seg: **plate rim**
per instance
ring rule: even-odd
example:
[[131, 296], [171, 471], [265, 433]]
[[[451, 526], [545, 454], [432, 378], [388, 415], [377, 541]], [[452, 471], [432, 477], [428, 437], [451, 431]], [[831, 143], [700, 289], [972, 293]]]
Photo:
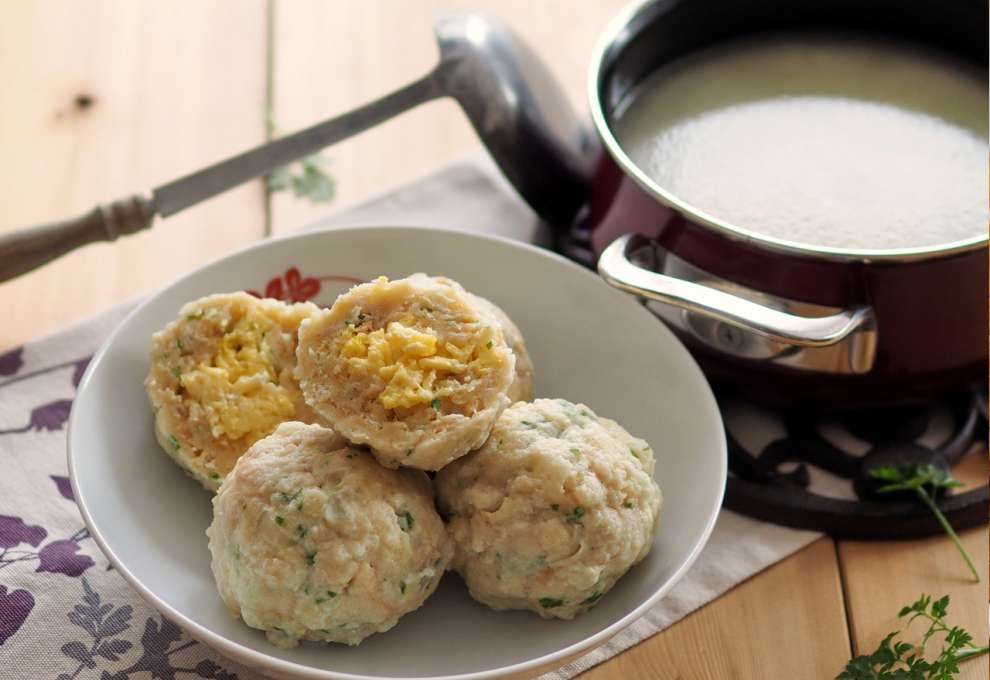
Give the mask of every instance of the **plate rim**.
[[[319, 235], [365, 231], [430, 234], [494, 241], [502, 245], [532, 251], [589, 276], [599, 278], [595, 273], [546, 248], [504, 236], [448, 228], [390, 224], [316, 228], [248, 244], [192, 270], [151, 292], [116, 325], [92, 357], [77, 388], [66, 431], [66, 455], [70, 482], [77, 506], [92, 537], [113, 566], [147, 603], [194, 638], [235, 661], [254, 669], [261, 669], [308, 680], [386, 680], [387, 676], [358, 674], [318, 668], [279, 658], [232, 640], [189, 618], [165, 602], [149, 589], [120, 561], [93, 520], [77, 481], [72, 444], [78, 413], [75, 403], [87, 390], [92, 377], [102, 364], [109, 349], [125, 326], [148, 306], [188, 279], [231, 259], [252, 251], [270, 248], [272, 244], [312, 238]], [[727, 443], [723, 426], [717, 433], [719, 448], [717, 461], [722, 480], [718, 490], [718, 501], [710, 512], [698, 541], [682, 564], [660, 588], [627, 614], [595, 634], [548, 654], [502, 667], [456, 674], [404, 677], [398, 680], [489, 680], [552, 667], [555, 662], [562, 664], [600, 646], [639, 619], [674, 587], [692, 567], [709, 541], [722, 508], [728, 470]], [[703, 391], [713, 404], [716, 420], [721, 424], [722, 418], [709, 382], [694, 359], [665, 325], [658, 323], [683, 351], [702, 381]]]

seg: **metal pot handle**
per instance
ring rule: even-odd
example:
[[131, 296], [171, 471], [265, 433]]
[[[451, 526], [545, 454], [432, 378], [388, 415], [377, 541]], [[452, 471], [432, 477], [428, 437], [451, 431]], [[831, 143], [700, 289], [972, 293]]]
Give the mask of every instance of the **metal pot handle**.
[[629, 253], [649, 242], [646, 238], [638, 234], [626, 234], [615, 240], [602, 254], [598, 262], [598, 271], [609, 284], [621, 290], [681, 308], [759, 335], [781, 344], [803, 347], [827, 347], [839, 343], [858, 330], [872, 330], [873, 314], [871, 308], [863, 306], [851, 308], [832, 315], [817, 317], [805, 317], [781, 311], [708, 286], [653, 272], [638, 266], [629, 259]]

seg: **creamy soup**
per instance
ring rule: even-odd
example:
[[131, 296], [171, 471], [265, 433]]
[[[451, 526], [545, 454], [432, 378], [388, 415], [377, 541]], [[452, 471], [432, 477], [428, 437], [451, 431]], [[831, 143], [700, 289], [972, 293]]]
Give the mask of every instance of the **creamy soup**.
[[652, 74], [619, 109], [613, 129], [621, 146], [644, 173], [675, 197], [719, 220], [764, 235], [804, 244], [849, 249], [891, 249], [936, 245], [987, 234], [988, 96], [985, 75], [975, 69], [906, 48], [835, 38], [794, 38], [742, 43], [693, 55]]

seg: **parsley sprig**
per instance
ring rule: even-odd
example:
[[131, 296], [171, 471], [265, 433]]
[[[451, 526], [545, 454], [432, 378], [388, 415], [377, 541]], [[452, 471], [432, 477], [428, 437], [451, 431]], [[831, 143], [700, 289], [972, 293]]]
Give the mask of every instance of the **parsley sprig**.
[[[291, 190], [296, 197], [305, 198], [315, 203], [331, 201], [335, 195], [336, 188], [334, 180], [325, 170], [330, 160], [318, 153], [305, 156], [295, 163], [288, 164], [274, 169], [266, 177], [267, 188], [270, 193]], [[278, 137], [277, 128], [270, 114], [266, 120], [270, 140]]]
[[942, 468], [932, 464], [908, 464], [904, 465], [879, 466], [869, 471], [871, 476], [887, 483], [878, 489], [879, 494], [900, 491], [913, 491], [918, 499], [931, 510], [936, 519], [951, 539], [967, 564], [976, 582], [980, 582], [980, 576], [972, 560], [952, 526], [934, 501], [933, 494], [927, 490], [945, 489], [962, 486], [961, 482], [951, 476], [951, 474]]
[[[960, 672], [959, 661], [987, 653], [990, 647], [977, 647], [972, 644], [973, 636], [958, 626], [949, 627], [945, 620], [950, 599], [948, 595], [934, 601], [930, 595], [923, 594], [913, 603], [902, 608], [898, 615], [899, 619], [908, 617], [908, 625], [920, 617], [928, 622], [928, 627], [918, 645], [894, 639], [901, 631], [895, 631], [887, 635], [872, 654], [858, 656], [849, 661], [844, 671], [837, 676], [835, 680], [950, 680]], [[926, 644], [938, 633], [944, 636], [943, 645], [937, 657], [932, 662], [924, 658]]]

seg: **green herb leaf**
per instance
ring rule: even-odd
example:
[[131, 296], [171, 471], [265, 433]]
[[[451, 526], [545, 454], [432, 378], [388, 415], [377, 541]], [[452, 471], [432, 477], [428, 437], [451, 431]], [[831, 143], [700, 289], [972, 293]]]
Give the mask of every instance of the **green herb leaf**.
[[274, 518], [275, 523], [279, 526], [282, 526], [284, 523], [284, 517], [280, 515], [276, 514]]
[[554, 608], [566, 605], [566, 600], [554, 598], [545, 597], [539, 599], [539, 603], [542, 608]]
[[[267, 189], [269, 193], [291, 190], [296, 197], [305, 198], [313, 202], [327, 202], [335, 196], [335, 182], [324, 168], [330, 163], [328, 159], [319, 154], [311, 154], [302, 158], [297, 162], [276, 168], [266, 176]], [[269, 112], [267, 128], [270, 137], [275, 138], [278, 132]]]
[[397, 513], [398, 523], [403, 532], [410, 532], [414, 524], [414, 518], [407, 510], [401, 513]]
[[582, 519], [585, 514], [585, 509], [580, 506], [576, 506], [573, 510], [567, 517], [566, 521], [569, 523], [581, 525], [582, 523]]
[[589, 605], [593, 605], [602, 597], [603, 593], [599, 591], [596, 591], [590, 596], [581, 602], [580, 605], [584, 606]]
[[895, 466], [878, 466], [869, 470], [870, 476], [889, 483], [879, 488], [877, 492], [884, 493], [909, 490], [913, 491], [918, 500], [931, 511], [940, 525], [953, 542], [969, 569], [976, 583], [980, 582], [980, 576], [970, 556], [953, 528], [938, 506], [928, 489], [950, 488], [961, 486], [961, 482], [952, 477], [950, 473], [940, 467], [930, 464], [906, 464]]
[[174, 450], [178, 450], [182, 447], [179, 441], [174, 435], [170, 434], [168, 438], [170, 444]]
[[[945, 596], [933, 602], [931, 596], [923, 594], [914, 603], [904, 606], [898, 614], [899, 618], [909, 617], [908, 625], [917, 618], [928, 620], [928, 626], [919, 645], [894, 640], [900, 631], [889, 632], [874, 652], [858, 656], [849, 661], [836, 680], [949, 680], [960, 672], [959, 661], [984, 654], [990, 651], [988, 646], [972, 647], [972, 636], [966, 631], [958, 627], [949, 627], [944, 620], [948, 610], [949, 597]], [[924, 658], [925, 647], [931, 638], [938, 634], [944, 635], [944, 643], [936, 659], [932, 662]]]
[[432, 408], [438, 411], [440, 410], [441, 406], [441, 400], [438, 398], [434, 398], [431, 402], [431, 404]]
[[309, 566], [315, 565], [316, 557], [316, 552], [307, 552], [305, 555], [306, 561]]

